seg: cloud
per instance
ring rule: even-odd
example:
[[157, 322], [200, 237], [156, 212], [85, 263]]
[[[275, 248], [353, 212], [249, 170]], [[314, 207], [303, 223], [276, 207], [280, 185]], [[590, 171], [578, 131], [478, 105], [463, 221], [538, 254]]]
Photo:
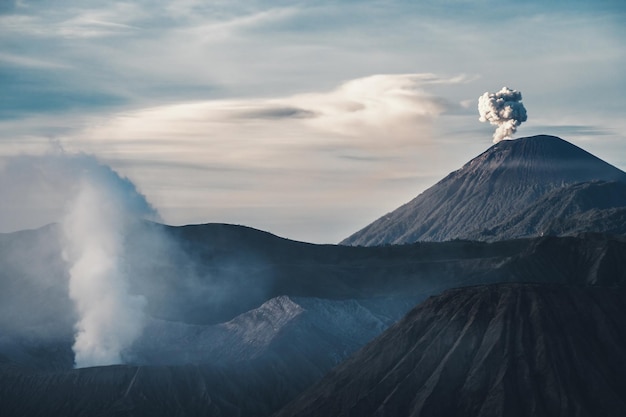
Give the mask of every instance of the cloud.
[[104, 5], [96, 6], [82, 5], [77, 7], [66, 1], [67, 8], [63, 14], [58, 11], [64, 7], [63, 2], [50, 9], [41, 4], [35, 5], [26, 5], [15, 9], [15, 13], [5, 15], [0, 17], [4, 32], [21, 34], [23, 36], [61, 38], [96, 38], [122, 35], [139, 28], [128, 23], [139, 20], [147, 15], [138, 5], [127, 2], [115, 2]]
[[303, 108], [308, 109], [317, 116], [307, 120], [308, 124], [319, 130], [325, 130], [347, 136], [358, 136], [362, 138], [373, 137], [378, 141], [387, 144], [391, 141], [419, 141], [416, 134], [420, 129], [428, 126], [432, 120], [444, 112], [450, 107], [445, 99], [428, 94], [423, 89], [425, 85], [436, 83], [458, 83], [464, 78], [440, 78], [430, 74], [398, 74], [390, 75], [382, 74], [348, 81], [330, 93], [294, 96], [291, 100]]
[[66, 68], [69, 67], [65, 64], [47, 60], [43, 60], [31, 57], [18, 55], [16, 54], [0, 53], [0, 63], [21, 67], [31, 68], [52, 69], [57, 69]]
[[[389, 133], [395, 130], [404, 130], [418, 142], [419, 137], [409, 131], [414, 128], [416, 133], [453, 105], [443, 98], [434, 96], [424, 91], [425, 86], [441, 83], [453, 84], [463, 82], [463, 77], [437, 77], [431, 74], [384, 74], [351, 80], [328, 92], [303, 94], [267, 99], [216, 100], [167, 105], [119, 114], [109, 122], [86, 133], [92, 138], [159, 139], [175, 139], [178, 133], [179, 139], [203, 137], [207, 145], [220, 130], [224, 133], [218, 142], [240, 129], [248, 142], [259, 138], [259, 142], [267, 141], [272, 129], [281, 129], [287, 126], [302, 129], [309, 134], [315, 134], [318, 139], [311, 139], [310, 144], [322, 141], [325, 132], [359, 139], [353, 145], [357, 147], [373, 136], [378, 140], [395, 141], [400, 137]], [[256, 132], [247, 131], [252, 126]]]
[[243, 111], [235, 117], [242, 119], [292, 119], [311, 118], [316, 117], [316, 114], [311, 111], [295, 107], [279, 106], [271, 107], [273, 106], [267, 106], [264, 108], [257, 108], [247, 111]]
[[[398, 146], [413, 146], [430, 140], [429, 130], [434, 119], [454, 106], [444, 99], [427, 93], [424, 89], [433, 84], [453, 84], [463, 82], [463, 77], [438, 77], [431, 74], [383, 74], [347, 81], [331, 91], [263, 99], [216, 100], [174, 104], [121, 113], [111, 118], [108, 122], [83, 131], [67, 144], [75, 143], [76, 147], [87, 146], [99, 154], [109, 147], [128, 156], [139, 153], [146, 157], [150, 154], [155, 161], [170, 158], [173, 152], [183, 154], [188, 163], [207, 161], [207, 155], [214, 162], [238, 165], [257, 166], [267, 162], [280, 160], [277, 155], [304, 154], [310, 150], [333, 147], [362, 151], [395, 152]], [[288, 157], [281, 164], [291, 164]]]
[[[565, 14], [532, 3], [521, 9], [505, 3], [494, 9], [469, 2], [451, 2], [464, 13], [450, 15], [448, 8], [408, 2], [323, 2], [307, 3], [253, 1], [213, 2], [114, 2], [92, 1], [85, 3], [63, 0], [54, 4], [28, 2], [0, 23], [0, 38], [13, 55], [70, 65], [78, 69], [65, 74], [65, 80], [53, 80], [49, 85], [61, 85], [65, 91], [70, 83], [80, 89], [110, 96], [126, 95], [142, 106], [209, 97], [273, 96], [331, 87], [337, 80], [356, 78], [368, 73], [419, 71], [426, 69], [440, 73], [452, 71], [484, 75], [494, 82], [506, 84], [512, 79], [533, 79], [534, 91], [524, 87], [527, 96], [543, 90], [549, 95], [569, 78], [562, 75], [579, 68], [581, 73], [592, 74], [622, 67], [621, 38], [615, 29], [619, 20], [615, 15], [608, 18], [597, 11], [580, 16], [571, 11]], [[500, 33], [521, 23], [530, 28], [526, 33], [508, 33], [509, 39], [519, 47], [510, 51], [498, 47]], [[539, 78], [532, 69], [539, 60], [546, 69]], [[505, 73], [500, 66], [491, 65], [496, 59], [510, 62]], [[576, 42], [577, 33], [584, 33], [585, 45]], [[476, 93], [465, 90], [464, 100]], [[526, 60], [520, 58], [531, 55], [536, 59]], [[577, 43], [578, 47], [560, 47]], [[488, 19], [490, 25], [480, 24]]]
[[[443, 98], [427, 92], [434, 85], [452, 85], [464, 82], [465, 77], [444, 77], [431, 74], [382, 74], [348, 81], [328, 91], [269, 98], [213, 100], [173, 104], [119, 113], [110, 119], [63, 138], [63, 145], [69, 150], [83, 150], [98, 155], [138, 183], [151, 200], [158, 205], [165, 220], [174, 223], [222, 221], [246, 224], [267, 229], [268, 225], [259, 223], [259, 213], [269, 210], [282, 213], [286, 225], [315, 211], [331, 210], [323, 207], [346, 196], [370, 192], [363, 185], [384, 188], [375, 194], [385, 194], [396, 187], [399, 179], [416, 175], [417, 163], [428, 164], [419, 151], [432, 143], [432, 122], [454, 105]], [[236, 207], [247, 207], [254, 222], [234, 215], [242, 214]], [[269, 229], [274, 232], [289, 234], [287, 229]], [[392, 184], [388, 189], [380, 183]]]

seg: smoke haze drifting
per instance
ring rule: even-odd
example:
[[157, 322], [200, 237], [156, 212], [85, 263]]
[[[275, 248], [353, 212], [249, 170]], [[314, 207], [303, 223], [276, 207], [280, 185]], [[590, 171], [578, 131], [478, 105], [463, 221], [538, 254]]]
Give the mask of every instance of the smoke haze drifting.
[[497, 143], [502, 140], [511, 138], [521, 124], [527, 120], [527, 113], [522, 101], [522, 93], [504, 86], [500, 91], [493, 93], [485, 92], [478, 100], [478, 109], [480, 116], [479, 120], [482, 122], [489, 122], [493, 125], [497, 126], [493, 136], [493, 142]]

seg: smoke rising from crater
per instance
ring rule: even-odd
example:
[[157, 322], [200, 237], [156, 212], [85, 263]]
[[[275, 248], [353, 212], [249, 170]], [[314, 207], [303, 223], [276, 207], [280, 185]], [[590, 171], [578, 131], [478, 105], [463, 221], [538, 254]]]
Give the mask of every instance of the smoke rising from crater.
[[64, 256], [70, 267], [69, 295], [75, 305], [79, 318], [75, 328], [75, 341], [73, 346], [76, 367], [83, 367], [123, 363], [123, 353], [141, 334], [145, 322], [144, 309], [146, 302], [143, 296], [130, 294], [128, 278], [124, 269], [125, 235], [140, 218], [157, 214], [129, 181], [120, 177], [110, 168], [97, 164], [82, 172], [63, 223], [64, 240]]
[[[59, 237], [69, 277], [68, 291], [75, 310], [74, 341], [75, 367], [82, 367], [124, 363], [124, 352], [141, 334], [144, 324], [144, 309], [146, 302], [143, 296], [131, 292], [125, 256], [127, 250], [125, 244], [128, 234], [142, 226], [141, 218], [158, 219], [158, 214], [132, 182], [92, 156], [84, 154], [69, 154], [61, 151], [40, 155], [21, 155], [0, 160], [0, 188], [7, 203], [1, 205], [0, 215], [6, 215], [6, 221], [22, 224], [32, 218], [37, 222], [61, 221]], [[35, 223], [31, 227], [42, 226]], [[46, 271], [42, 265], [42, 275]]]
[[489, 122], [493, 125], [497, 126], [493, 136], [493, 142], [497, 143], [502, 140], [511, 138], [521, 124], [527, 120], [527, 113], [522, 101], [522, 95], [520, 91], [510, 89], [504, 86], [500, 91], [493, 93], [485, 92], [478, 100], [478, 109], [480, 116], [479, 120], [482, 122]]

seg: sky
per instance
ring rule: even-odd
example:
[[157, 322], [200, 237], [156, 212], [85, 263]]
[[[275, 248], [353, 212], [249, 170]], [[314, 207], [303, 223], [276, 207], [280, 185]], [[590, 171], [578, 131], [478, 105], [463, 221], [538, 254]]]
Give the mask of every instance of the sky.
[[[26, 155], [89, 154], [130, 180], [158, 211], [163, 222], [175, 225], [215, 222], [243, 224], [295, 240], [334, 244], [409, 200], [492, 145], [493, 126], [478, 121], [477, 97], [507, 87], [521, 91], [529, 120], [519, 127], [516, 137], [547, 133], [561, 137], [626, 170], [626, 45], [626, 4], [620, 0], [520, 1], [462, 0], [422, 1], [345, 1], [179, 0], [78, 1], [0, 0], [0, 233], [41, 226], [57, 219], [64, 196], [35, 163], [16, 170], [13, 161]], [[46, 186], [28, 187], [33, 178]]]

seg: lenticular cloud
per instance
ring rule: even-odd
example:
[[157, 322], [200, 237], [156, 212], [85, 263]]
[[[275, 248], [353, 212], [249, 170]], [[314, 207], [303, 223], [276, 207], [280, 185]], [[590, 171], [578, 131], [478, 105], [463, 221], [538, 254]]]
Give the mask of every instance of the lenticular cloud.
[[493, 125], [498, 126], [493, 136], [493, 142], [497, 143], [505, 139], [510, 139], [520, 125], [527, 120], [527, 113], [522, 101], [522, 95], [520, 91], [510, 89], [504, 86], [500, 91], [493, 93], [485, 92], [478, 100], [478, 108], [481, 122], [489, 122]]

